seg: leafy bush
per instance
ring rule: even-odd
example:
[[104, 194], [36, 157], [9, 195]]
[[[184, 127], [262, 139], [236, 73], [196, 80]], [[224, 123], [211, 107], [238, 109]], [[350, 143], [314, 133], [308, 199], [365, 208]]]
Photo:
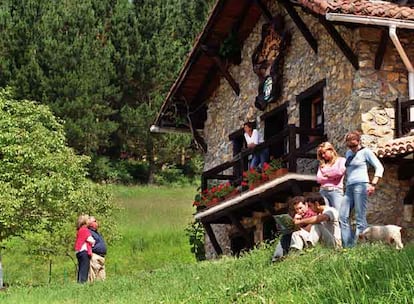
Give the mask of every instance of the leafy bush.
[[111, 233], [107, 238], [114, 234], [114, 224], [111, 218], [115, 208], [107, 191], [101, 186], [94, 184], [86, 178], [87, 172], [86, 168], [90, 160], [88, 157], [76, 155], [73, 150], [67, 147], [62, 125], [54, 117], [47, 106], [42, 106], [30, 101], [13, 100], [9, 91], [0, 90], [0, 242], [12, 236], [20, 236], [28, 240], [29, 250], [47, 252], [51, 254], [61, 253], [72, 248], [76, 220], [79, 214], [84, 213], [92, 214], [105, 221], [105, 225], [112, 228]]
[[160, 171], [154, 176], [155, 183], [161, 185], [182, 185], [191, 184], [193, 180], [193, 179], [188, 177], [183, 174], [183, 170], [178, 168], [175, 164], [171, 164], [173, 165], [164, 165]]
[[92, 160], [89, 166], [89, 175], [91, 179], [97, 182], [116, 183], [126, 184], [139, 183], [146, 183], [148, 180], [148, 176], [149, 166], [147, 163], [140, 161], [125, 159], [127, 160], [111, 160], [105, 156], [95, 156]]
[[[131, 182], [140, 183], [146, 183], [148, 182], [149, 170], [149, 164], [146, 162], [138, 160], [128, 159], [127, 159], [116, 162], [114, 166], [115, 170], [119, 171], [120, 172], [125, 172], [132, 178]], [[127, 181], [126, 177], [127, 177], [125, 173], [125, 178], [120, 178], [121, 182], [125, 183]], [[119, 176], [122, 177], [122, 175]]]
[[191, 247], [191, 251], [194, 255], [197, 261], [201, 261], [206, 259], [206, 255], [204, 243], [204, 229], [200, 221], [195, 220], [189, 224], [188, 225], [186, 229], [186, 233], [189, 238], [189, 243]]

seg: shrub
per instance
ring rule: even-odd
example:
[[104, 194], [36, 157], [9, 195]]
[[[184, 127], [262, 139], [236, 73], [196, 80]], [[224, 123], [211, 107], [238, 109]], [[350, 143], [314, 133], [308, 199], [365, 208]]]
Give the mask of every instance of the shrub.
[[175, 164], [171, 164], [173, 165], [164, 165], [161, 170], [157, 173], [155, 174], [154, 179], [155, 183], [161, 185], [182, 185], [189, 184], [191, 183], [191, 179], [184, 175], [182, 170], [178, 168]]
[[190, 223], [189, 223], [186, 229], [186, 233], [189, 238], [189, 243], [191, 247], [191, 251], [194, 255], [197, 261], [201, 261], [206, 259], [206, 255], [204, 243], [204, 229], [200, 221], [196, 220]]
[[68, 250], [72, 251], [73, 238], [77, 216], [82, 213], [92, 214], [104, 221], [106, 226], [114, 228], [114, 224], [111, 219], [115, 208], [111, 201], [109, 193], [102, 187], [93, 183], [86, 178], [87, 173], [88, 157], [76, 155], [73, 150], [67, 147], [62, 124], [55, 119], [48, 107], [29, 101], [17, 101], [13, 99], [8, 91], [0, 90], [0, 242], [12, 236], [21, 236], [26, 239], [30, 239], [29, 245], [34, 249], [41, 247], [51, 254]]
[[89, 166], [89, 175], [91, 179], [97, 182], [114, 183], [128, 184], [137, 183], [148, 183], [149, 165], [145, 162], [127, 159], [123, 160], [110, 160], [110, 158], [105, 156], [95, 156], [92, 160]]

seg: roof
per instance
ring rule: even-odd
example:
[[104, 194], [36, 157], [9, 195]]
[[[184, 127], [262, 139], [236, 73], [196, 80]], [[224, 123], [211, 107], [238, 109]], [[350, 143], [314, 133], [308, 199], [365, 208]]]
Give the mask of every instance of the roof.
[[[274, 0], [253, 1], [249, 0], [217, 0], [213, 9], [203, 30], [197, 38], [193, 47], [178, 77], [169, 91], [154, 123], [156, 127], [185, 131], [192, 129], [203, 129], [207, 114], [207, 107], [206, 102], [219, 85], [222, 74], [213, 58], [201, 50], [205, 46], [217, 49], [233, 29], [237, 31], [239, 41], [241, 45], [249, 35], [262, 15], [263, 11], [256, 3], [267, 3]], [[372, 17], [410, 23], [414, 20], [414, 5], [413, 0], [404, 0], [408, 3], [404, 5], [385, 1], [365, 0], [293, 0], [292, 3], [301, 7], [306, 11], [317, 15], [344, 14], [351, 16]], [[192, 127], [188, 123], [188, 117], [192, 118]]]
[[[259, 19], [261, 15], [260, 9], [254, 5], [254, 1], [246, 0], [218, 0], [209, 16], [207, 23], [203, 30], [196, 39], [195, 43], [178, 77], [168, 93], [166, 98], [156, 119], [155, 125], [166, 128], [171, 127], [169, 120], [169, 116], [171, 111], [176, 115], [181, 113], [186, 119], [187, 113], [187, 106], [190, 113], [192, 113], [192, 120], [195, 128], [202, 129], [206, 114], [203, 104], [216, 89], [220, 81], [221, 75], [213, 58], [202, 51], [203, 44], [216, 50], [228, 36], [232, 29], [236, 30], [238, 34], [238, 39], [241, 44], [249, 35]], [[179, 126], [175, 125], [175, 127], [186, 129], [189, 126], [183, 125]]]
[[374, 151], [378, 156], [380, 158], [387, 158], [400, 156], [404, 156], [410, 153], [414, 153], [414, 136], [408, 136], [406, 137], [394, 139], [384, 143], [378, 145]]
[[414, 5], [409, 3], [402, 5], [386, 1], [354, 0], [298, 0], [297, 3], [304, 7], [309, 9], [313, 12], [324, 16], [327, 13], [339, 13], [360, 16], [373, 17], [390, 18], [397, 19], [414, 20]]

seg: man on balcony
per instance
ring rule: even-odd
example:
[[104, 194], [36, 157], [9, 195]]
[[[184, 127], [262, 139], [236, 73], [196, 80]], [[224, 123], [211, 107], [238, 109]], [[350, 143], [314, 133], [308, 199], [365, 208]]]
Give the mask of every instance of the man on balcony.
[[[263, 138], [256, 128], [254, 128], [254, 124], [251, 122], [246, 122], [244, 125], [244, 135], [248, 149], [254, 149], [258, 144], [263, 143]], [[262, 169], [265, 162], [267, 162], [269, 157], [269, 148], [264, 148], [254, 152], [251, 159], [249, 163], [249, 169], [253, 168], [254, 169]]]

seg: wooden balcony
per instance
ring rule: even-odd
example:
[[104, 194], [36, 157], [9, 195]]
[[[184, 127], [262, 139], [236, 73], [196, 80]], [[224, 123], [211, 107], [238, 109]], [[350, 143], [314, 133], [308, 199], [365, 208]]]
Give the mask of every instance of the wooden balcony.
[[[269, 148], [273, 145], [286, 145], [285, 154], [276, 157], [281, 158], [290, 172], [296, 172], [297, 168], [297, 160], [301, 158], [316, 159], [316, 153], [309, 152], [314, 149], [322, 142], [326, 140], [326, 137], [321, 129], [308, 129], [297, 127], [294, 125], [288, 125], [285, 129], [271, 137], [264, 142], [258, 145], [253, 149], [246, 149], [236, 155], [232, 160], [219, 165], [204, 172], [201, 177], [201, 186], [202, 190], [207, 189], [209, 180], [224, 180], [229, 181], [234, 185], [240, 185], [243, 171], [247, 170], [248, 164], [248, 156], [256, 152], [266, 148]], [[226, 173], [226, 171], [232, 171], [232, 173]], [[299, 148], [297, 146], [299, 142]]]
[[266, 222], [274, 226], [273, 215], [288, 212], [289, 207], [287, 203], [289, 197], [315, 191], [317, 186], [316, 179], [316, 174], [297, 174], [297, 159], [316, 159], [316, 153], [310, 152], [327, 139], [322, 130], [301, 128], [289, 124], [284, 130], [268, 139], [253, 149], [246, 149], [236, 155], [233, 159], [207, 171], [202, 174], [202, 190], [207, 189], [208, 185], [211, 180], [229, 181], [236, 186], [241, 184], [243, 171], [247, 169], [248, 156], [261, 149], [269, 148], [273, 145], [286, 145], [285, 154], [274, 157], [281, 158], [289, 170], [288, 174], [265, 183], [252, 190], [247, 190], [232, 198], [207, 209], [199, 209], [194, 218], [201, 221], [208, 235], [217, 254], [221, 255], [222, 251], [210, 224], [228, 224], [232, 226], [236, 234], [245, 240], [246, 248], [250, 247], [266, 238], [263, 228]]

